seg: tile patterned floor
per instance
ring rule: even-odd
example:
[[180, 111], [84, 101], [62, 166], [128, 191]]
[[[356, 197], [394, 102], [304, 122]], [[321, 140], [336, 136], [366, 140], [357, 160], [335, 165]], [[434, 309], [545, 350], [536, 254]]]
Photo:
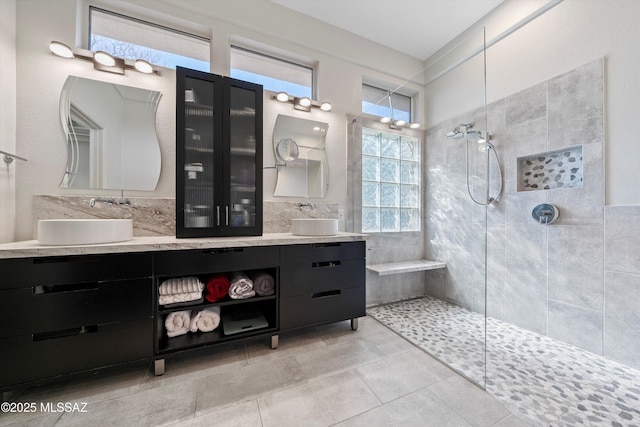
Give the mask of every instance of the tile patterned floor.
[[483, 375], [486, 368], [486, 390], [514, 413], [522, 415], [537, 425], [552, 426], [640, 426], [640, 371], [557, 341], [491, 318], [487, 319], [487, 347], [483, 343], [485, 319], [479, 314], [434, 298], [427, 297], [369, 308], [368, 314], [418, 346], [476, 382], [483, 382]]
[[[281, 335], [279, 349], [272, 350], [261, 340], [217, 346], [199, 351], [187, 352], [167, 360], [165, 375], [156, 378], [146, 364], [110, 371], [104, 371], [82, 378], [67, 377], [53, 383], [16, 390], [3, 396], [11, 401], [36, 404], [38, 411], [26, 413], [0, 413], [0, 426], [127, 426], [288, 427], [341, 426], [386, 427], [391, 426], [414, 427], [469, 427], [473, 426], [524, 427], [535, 425], [515, 415], [507, 406], [372, 318], [360, 318], [358, 331], [352, 331], [348, 321], [310, 328]], [[44, 412], [41, 405], [51, 402], [86, 403], [86, 412]]]

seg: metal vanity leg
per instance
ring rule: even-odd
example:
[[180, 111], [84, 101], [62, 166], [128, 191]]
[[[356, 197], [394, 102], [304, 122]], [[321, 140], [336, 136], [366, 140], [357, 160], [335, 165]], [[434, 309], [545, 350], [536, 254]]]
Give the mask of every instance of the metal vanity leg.
[[271, 344], [270, 342], [271, 349], [277, 349], [277, 348], [279, 344], [279, 335], [274, 335], [272, 336], [271, 337]]
[[355, 331], [356, 330], [358, 329], [358, 318], [352, 318], [351, 321], [351, 329]]
[[165, 359], [159, 359], [154, 361], [154, 372], [155, 376], [160, 376], [164, 374], [165, 372]]

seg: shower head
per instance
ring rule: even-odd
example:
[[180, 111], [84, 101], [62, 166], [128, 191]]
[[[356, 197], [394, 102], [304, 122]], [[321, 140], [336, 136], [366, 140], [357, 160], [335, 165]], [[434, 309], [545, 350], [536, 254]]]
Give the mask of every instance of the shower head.
[[446, 136], [453, 139], [458, 139], [462, 138], [470, 132], [474, 125], [472, 124], [461, 124], [457, 126], [453, 129], [453, 130], [447, 133]]

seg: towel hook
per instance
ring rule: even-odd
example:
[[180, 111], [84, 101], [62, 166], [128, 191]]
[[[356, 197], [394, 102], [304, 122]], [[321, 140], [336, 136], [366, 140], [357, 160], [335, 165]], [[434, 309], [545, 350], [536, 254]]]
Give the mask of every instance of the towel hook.
[[3, 151], [0, 150], [0, 154], [3, 154], [3, 158], [5, 163], [7, 164], [11, 164], [14, 160], [15, 159], [21, 160], [26, 162], [28, 160], [27, 159], [10, 153]]

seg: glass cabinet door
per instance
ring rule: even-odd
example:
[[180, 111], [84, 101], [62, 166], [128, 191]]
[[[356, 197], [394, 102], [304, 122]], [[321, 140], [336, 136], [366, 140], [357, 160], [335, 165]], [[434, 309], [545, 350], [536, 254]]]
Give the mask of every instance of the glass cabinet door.
[[221, 186], [215, 176], [220, 176], [223, 159], [221, 150], [215, 151], [215, 141], [221, 136], [221, 104], [216, 100], [222, 97], [221, 79], [206, 73], [202, 73], [203, 78], [187, 69], [181, 71], [184, 75], [177, 79], [177, 124], [176, 181], [178, 190], [176, 196], [177, 212], [177, 232], [185, 237], [201, 235], [203, 229], [209, 229], [220, 224], [220, 209], [216, 207], [216, 201], [222, 199]]
[[261, 219], [262, 185], [261, 175], [262, 167], [262, 157], [257, 141], [262, 141], [262, 122], [261, 118], [262, 96], [261, 86], [230, 79], [228, 87], [229, 93], [228, 125], [225, 131], [225, 139], [228, 143], [229, 161], [224, 164], [229, 167], [225, 174], [229, 177], [228, 184], [229, 216], [228, 227], [234, 229], [236, 234], [243, 234], [259, 228], [261, 233], [262, 217]]

